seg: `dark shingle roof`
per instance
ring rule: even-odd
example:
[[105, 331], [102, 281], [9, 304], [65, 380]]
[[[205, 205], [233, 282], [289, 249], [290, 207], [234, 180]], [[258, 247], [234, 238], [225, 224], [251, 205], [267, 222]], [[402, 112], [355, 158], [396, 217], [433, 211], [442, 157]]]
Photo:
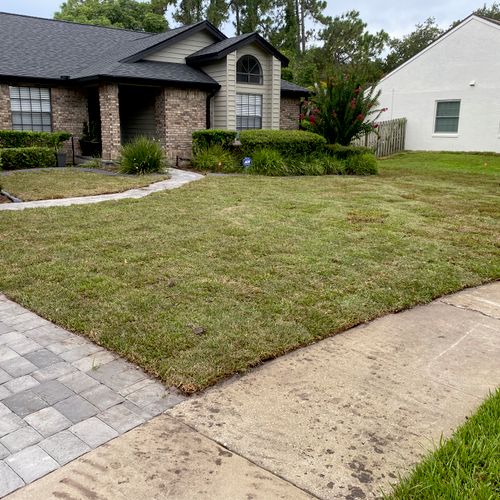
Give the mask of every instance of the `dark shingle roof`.
[[308, 96], [311, 92], [305, 88], [285, 80], [281, 80], [281, 94], [285, 95], [304, 96]]
[[225, 57], [228, 53], [232, 52], [242, 46], [252, 43], [257, 43], [258, 45], [281, 61], [284, 66], [287, 66], [289, 61], [284, 55], [257, 33], [255, 32], [228, 38], [204, 48], [192, 54], [185, 59], [188, 64], [202, 64], [217, 60]]
[[[190, 30], [204, 28], [203, 22], [170, 30], [163, 33], [156, 34], [52, 20], [4, 13], [0, 13], [0, 76], [23, 78], [58, 80], [65, 74], [72, 80], [97, 76], [103, 76], [163, 80], [174, 82], [218, 86], [217, 82], [203, 72], [184, 64], [166, 63], [150, 64], [146, 62], [134, 63], [126, 63], [121, 61], [151, 48], [160, 46]], [[213, 28], [215, 37], [221, 39], [225, 36]]]

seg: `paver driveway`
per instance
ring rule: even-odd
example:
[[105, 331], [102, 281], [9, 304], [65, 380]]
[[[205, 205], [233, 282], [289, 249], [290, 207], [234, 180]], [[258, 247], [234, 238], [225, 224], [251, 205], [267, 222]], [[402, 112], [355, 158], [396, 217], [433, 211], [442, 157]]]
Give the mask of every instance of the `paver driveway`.
[[133, 365], [87, 340], [58, 327], [0, 295], [0, 497], [5, 495], [33, 481], [91, 450], [141, 424], [183, 400], [183, 396], [155, 381]]

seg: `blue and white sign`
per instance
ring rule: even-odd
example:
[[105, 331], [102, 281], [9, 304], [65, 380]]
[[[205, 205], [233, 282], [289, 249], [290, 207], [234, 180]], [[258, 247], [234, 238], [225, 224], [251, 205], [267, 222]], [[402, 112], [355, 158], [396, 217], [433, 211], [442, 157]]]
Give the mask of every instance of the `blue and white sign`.
[[243, 167], [248, 168], [252, 163], [252, 159], [249, 157], [245, 157], [244, 159], [243, 157], [242, 163]]

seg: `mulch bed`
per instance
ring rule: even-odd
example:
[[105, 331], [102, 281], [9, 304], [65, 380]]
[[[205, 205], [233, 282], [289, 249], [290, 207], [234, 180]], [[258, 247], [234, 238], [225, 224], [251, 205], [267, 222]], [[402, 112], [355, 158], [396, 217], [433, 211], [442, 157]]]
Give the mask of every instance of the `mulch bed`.
[[1, 194], [0, 195], [0, 204], [3, 203], [11, 203], [11, 200], [5, 196]]

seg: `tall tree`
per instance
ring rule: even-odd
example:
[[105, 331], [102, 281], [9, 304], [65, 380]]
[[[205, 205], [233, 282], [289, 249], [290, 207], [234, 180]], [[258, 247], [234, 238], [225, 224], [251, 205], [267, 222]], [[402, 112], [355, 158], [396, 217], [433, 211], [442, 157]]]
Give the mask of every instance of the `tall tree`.
[[92, 24], [152, 32], [160, 32], [164, 31], [169, 27], [166, 19], [162, 13], [155, 10], [150, 2], [142, 2], [134, 0], [68, 0], [60, 6], [60, 10], [53, 15], [55, 19], [71, 21], [87, 24]]
[[195, 23], [200, 21], [204, 19], [205, 9], [202, 0], [181, 0], [177, 3], [177, 7], [173, 14], [173, 19], [181, 25], [187, 25]]
[[390, 40], [390, 51], [386, 58], [384, 68], [387, 73], [391, 71], [405, 62], [436, 40], [444, 31], [436, 24], [435, 19], [431, 17], [422, 23], [416, 24], [414, 31], [400, 39], [394, 38]]
[[218, 28], [220, 28], [222, 24], [228, 20], [229, 16], [229, 6], [227, 0], [210, 0], [206, 9], [206, 19], [216, 26]]
[[482, 7], [475, 10], [474, 13], [480, 15], [493, 19], [500, 20], [500, 3], [497, 2], [493, 2], [490, 7], [485, 4]]

